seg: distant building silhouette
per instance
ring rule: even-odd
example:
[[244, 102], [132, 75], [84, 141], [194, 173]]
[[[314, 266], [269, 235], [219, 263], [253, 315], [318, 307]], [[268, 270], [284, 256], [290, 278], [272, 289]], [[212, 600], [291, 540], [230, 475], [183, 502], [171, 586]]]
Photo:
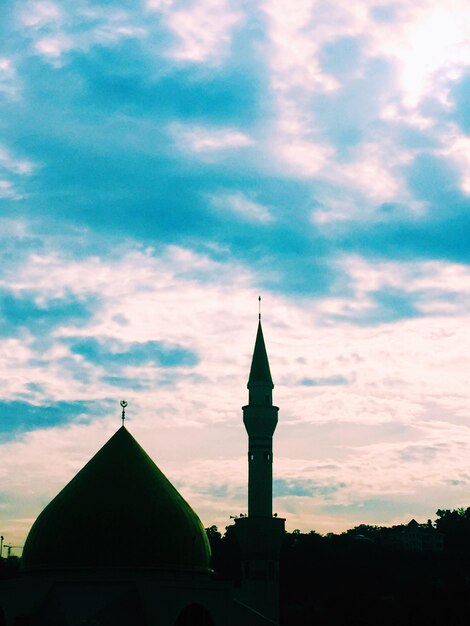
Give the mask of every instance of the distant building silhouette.
[[385, 545], [410, 552], [442, 552], [444, 549], [444, 535], [428, 525], [419, 524], [416, 520], [412, 519], [405, 527], [386, 529], [389, 531], [382, 535], [382, 540]]
[[279, 553], [284, 530], [284, 520], [272, 516], [272, 437], [277, 421], [277, 408], [272, 405], [272, 382], [260, 321], [258, 329], [248, 385], [250, 402], [243, 409], [244, 421], [249, 437], [248, 517], [237, 518], [234, 529], [240, 545], [243, 562], [243, 577], [240, 587], [213, 578], [209, 542], [199, 518], [128, 431], [123, 424], [101, 449], [45, 508], [32, 526], [24, 546], [22, 571], [19, 576], [0, 582], [0, 626], [189, 626], [260, 626], [278, 624], [279, 606]]

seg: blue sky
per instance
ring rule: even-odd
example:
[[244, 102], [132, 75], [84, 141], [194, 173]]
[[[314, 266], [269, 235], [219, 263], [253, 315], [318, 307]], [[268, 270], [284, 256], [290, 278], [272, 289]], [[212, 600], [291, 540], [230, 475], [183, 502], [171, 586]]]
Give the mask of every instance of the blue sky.
[[225, 526], [230, 515], [246, 509], [246, 442], [241, 413], [256, 327], [257, 297], [262, 294], [265, 335], [281, 413], [275, 448], [276, 510], [287, 517], [289, 529], [341, 530], [362, 522], [388, 524], [433, 516], [437, 508], [467, 506], [469, 492], [470, 402], [467, 379], [470, 363], [470, 217], [470, 9], [467, 2], [357, 0], [346, 5], [338, 0], [246, 3], [223, 0], [108, 2], [5, 1], [0, 28], [0, 407], [1, 482], [0, 529], [11, 544], [21, 542], [39, 511], [119, 426], [119, 399], [128, 399], [129, 427], [208, 525]]

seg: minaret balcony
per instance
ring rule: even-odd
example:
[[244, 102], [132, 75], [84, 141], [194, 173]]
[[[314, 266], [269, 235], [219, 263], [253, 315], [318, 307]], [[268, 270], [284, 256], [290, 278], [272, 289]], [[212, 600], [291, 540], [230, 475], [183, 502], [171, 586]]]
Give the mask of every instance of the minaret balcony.
[[247, 405], [243, 407], [243, 419], [248, 436], [272, 437], [278, 421], [278, 407], [272, 406]]

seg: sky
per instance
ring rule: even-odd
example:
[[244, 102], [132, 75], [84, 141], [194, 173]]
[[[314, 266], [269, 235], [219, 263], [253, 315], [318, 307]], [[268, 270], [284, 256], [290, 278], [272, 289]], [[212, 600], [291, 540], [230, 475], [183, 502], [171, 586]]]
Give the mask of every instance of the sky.
[[0, 40], [0, 532], [11, 545], [21, 546], [37, 514], [120, 426], [120, 399], [128, 400], [127, 427], [208, 526], [226, 527], [231, 516], [246, 512], [247, 440], [241, 418], [261, 296], [264, 333], [280, 412], [274, 443], [274, 509], [291, 529], [339, 532], [361, 523], [388, 525], [435, 517], [436, 509], [470, 506], [470, 5], [467, 0], [309, 0], [248, 2], [224, 0], [60, 0], [2, 1]]

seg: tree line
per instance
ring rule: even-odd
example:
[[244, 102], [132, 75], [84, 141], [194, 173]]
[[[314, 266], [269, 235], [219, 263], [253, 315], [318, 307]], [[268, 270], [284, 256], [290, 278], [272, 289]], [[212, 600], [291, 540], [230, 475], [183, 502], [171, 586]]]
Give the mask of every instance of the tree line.
[[[281, 612], [282, 626], [467, 626], [470, 622], [470, 508], [453, 510], [441, 509], [437, 511], [435, 520], [420, 524], [416, 522], [388, 527], [362, 524], [339, 534], [295, 531], [285, 534], [280, 563]], [[238, 547], [230, 525], [223, 536], [213, 525], [207, 531], [213, 554], [213, 566], [217, 576], [239, 584], [241, 575]], [[438, 542], [427, 541], [430, 536], [438, 537]], [[427, 538], [423, 543], [419, 541], [420, 536]]]

